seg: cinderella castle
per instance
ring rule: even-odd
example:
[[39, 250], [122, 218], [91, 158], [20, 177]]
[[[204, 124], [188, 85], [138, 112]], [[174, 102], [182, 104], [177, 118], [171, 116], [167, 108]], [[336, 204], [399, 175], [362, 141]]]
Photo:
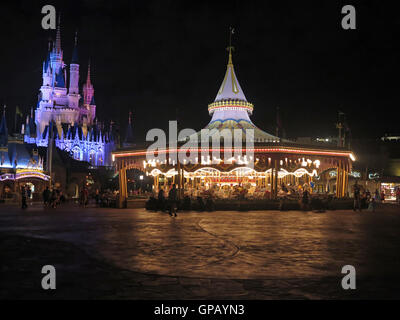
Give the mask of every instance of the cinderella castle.
[[43, 64], [42, 78], [43, 82], [40, 88], [36, 110], [31, 109], [31, 114], [27, 116], [25, 124], [22, 128], [25, 143], [34, 144], [43, 147], [47, 147], [50, 140], [54, 139], [55, 146], [60, 149], [69, 152], [74, 159], [88, 162], [93, 166], [111, 166], [111, 153], [114, 149], [116, 144], [112, 121], [107, 127], [96, 120], [96, 105], [94, 95], [94, 88], [91, 82], [90, 67], [89, 63], [86, 80], [81, 92], [79, 86], [79, 64], [77, 42], [77, 33], [75, 37], [75, 43], [71, 62], [69, 66], [69, 86], [67, 86], [67, 67], [63, 59], [63, 51], [61, 47], [60, 22], [58, 23], [56, 41], [49, 44], [47, 56]]

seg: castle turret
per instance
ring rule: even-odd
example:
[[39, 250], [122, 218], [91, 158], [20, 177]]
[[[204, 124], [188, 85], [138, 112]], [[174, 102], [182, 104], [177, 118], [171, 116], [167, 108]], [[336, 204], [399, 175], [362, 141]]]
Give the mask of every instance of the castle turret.
[[94, 95], [94, 90], [93, 86], [91, 82], [91, 70], [90, 61], [89, 61], [87, 77], [86, 83], [83, 85], [84, 101], [84, 105], [86, 106], [90, 105], [91, 102]]
[[78, 58], [77, 37], [77, 32], [75, 35], [75, 43], [73, 51], [72, 58], [70, 66], [70, 80], [69, 93], [72, 94], [78, 94], [79, 92], [79, 65]]
[[85, 108], [89, 111], [88, 114], [88, 119], [90, 123], [93, 123], [95, 117], [96, 111], [96, 107], [94, 99], [94, 90], [93, 86], [91, 82], [91, 74], [90, 63], [89, 61], [87, 79], [85, 84], [83, 85], [83, 89], [84, 97], [83, 101]]
[[45, 60], [43, 63], [43, 71], [42, 75], [43, 81], [43, 86], [45, 86], [47, 87], [52, 85], [52, 73], [50, 63], [51, 44], [50, 40], [49, 42], [48, 47], [48, 52]]
[[43, 71], [42, 75], [43, 83], [41, 89], [40, 88], [41, 94], [41, 99], [45, 101], [49, 101], [51, 97], [52, 86], [53, 82], [52, 76], [51, 61], [51, 43], [49, 40], [48, 51], [45, 61], [43, 63]]
[[125, 139], [123, 143], [123, 147], [130, 147], [134, 146], [133, 130], [132, 125], [132, 112], [129, 112], [128, 124], [126, 130]]
[[[55, 44], [53, 46], [52, 53], [51, 51], [50, 58], [51, 68], [53, 72], [53, 81], [55, 81], [56, 76], [55, 75], [59, 73], [59, 70], [64, 68], [63, 56], [63, 52], [61, 48], [61, 34], [60, 30], [61, 26], [60, 17], [59, 19], [57, 29], [56, 40]], [[53, 83], [54, 86], [54, 82]]]

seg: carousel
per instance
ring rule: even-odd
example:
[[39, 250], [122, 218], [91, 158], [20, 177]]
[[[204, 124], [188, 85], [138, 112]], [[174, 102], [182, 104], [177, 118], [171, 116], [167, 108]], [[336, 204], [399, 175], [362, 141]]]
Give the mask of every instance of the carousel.
[[[138, 169], [154, 179], [153, 191], [157, 192], [161, 188], [166, 192], [175, 184], [178, 188], [180, 196], [196, 197], [206, 195], [228, 199], [236, 197], [244, 191], [247, 199], [266, 198], [274, 199], [283, 194], [300, 194], [305, 190], [317, 193], [316, 185], [322, 186], [328, 171], [336, 170], [336, 181], [334, 189], [319, 188], [318, 192], [332, 192], [339, 198], [347, 196], [348, 190], [348, 179], [354, 157], [351, 151], [345, 148], [302, 145], [270, 134], [258, 128], [250, 119], [254, 107], [246, 98], [236, 76], [232, 59], [232, 47], [228, 47], [229, 54], [226, 72], [214, 102], [207, 107], [212, 120], [203, 130], [189, 135], [173, 143], [150, 152], [148, 148], [122, 149], [113, 152], [112, 158], [119, 175], [119, 206], [124, 206], [128, 193], [126, 175], [126, 170]], [[188, 147], [188, 141], [195, 141]]]

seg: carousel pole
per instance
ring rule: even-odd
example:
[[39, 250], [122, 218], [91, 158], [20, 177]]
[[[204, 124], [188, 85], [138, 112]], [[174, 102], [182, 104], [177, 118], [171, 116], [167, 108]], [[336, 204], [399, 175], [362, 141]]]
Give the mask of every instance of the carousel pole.
[[337, 173], [336, 190], [336, 196], [337, 198], [341, 198], [342, 179], [342, 175], [341, 162], [339, 162], [337, 168]]
[[275, 169], [275, 173], [274, 186], [274, 196], [275, 200], [277, 197], [278, 181], [278, 160], [275, 160], [275, 167], [274, 165]]
[[349, 171], [346, 165], [345, 164], [344, 173], [343, 171], [344, 176], [343, 187], [343, 197], [347, 196], [348, 180]]
[[182, 199], [184, 195], [185, 185], [184, 169], [183, 165], [181, 168], [181, 193], [180, 195], [181, 199]]
[[179, 159], [178, 158], [177, 164], [177, 168], [178, 176], [177, 174], [178, 184], [178, 195], [180, 199], [181, 195], [181, 172]]
[[340, 184], [339, 185], [340, 177], [340, 168], [338, 163], [337, 167], [336, 182], [336, 197], [339, 198], [339, 194]]
[[342, 162], [341, 164], [341, 192], [340, 197], [343, 198], [344, 196], [344, 184], [345, 176], [345, 172], [344, 167]]
[[270, 184], [271, 188], [270, 186], [271, 192], [271, 200], [273, 197], [274, 193], [273, 189], [274, 191], [274, 169], [272, 165], [271, 167], [270, 180]]
[[127, 194], [126, 189], [127, 191], [126, 178], [126, 169], [124, 160], [121, 160], [120, 164], [119, 165], [119, 204], [119, 208], [124, 208]]

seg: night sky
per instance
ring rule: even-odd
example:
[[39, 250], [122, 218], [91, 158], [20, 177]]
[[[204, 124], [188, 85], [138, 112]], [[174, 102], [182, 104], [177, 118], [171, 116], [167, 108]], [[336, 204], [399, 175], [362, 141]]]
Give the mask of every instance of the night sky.
[[[236, 74], [248, 101], [254, 104], [253, 123], [268, 132], [274, 133], [277, 106], [281, 109], [283, 125], [288, 137], [333, 135], [337, 132], [334, 125], [339, 110], [345, 112], [354, 137], [379, 137], [385, 133], [400, 134], [396, 113], [399, 109], [400, 19], [396, 8], [378, 1], [264, 1], [259, 3], [250, 1], [132, 1], [15, 1], [2, 2], [0, 15], [2, 44], [0, 52], [1, 69], [0, 104], [6, 104], [11, 113], [17, 104], [25, 112], [37, 104], [37, 95], [42, 82], [41, 74], [49, 37], [55, 38], [55, 31], [43, 30], [41, 26], [41, 6], [52, 3], [61, 14], [64, 62], [70, 64], [75, 30], [79, 31], [80, 75], [82, 84], [86, 78], [88, 59], [92, 60], [92, 80], [94, 87], [99, 121], [116, 121], [124, 132], [129, 110], [134, 112], [134, 132], [137, 142], [142, 142], [147, 131], [153, 127], [167, 128], [169, 120], [179, 119], [180, 126], [198, 130], [206, 126], [210, 119], [207, 109], [209, 103], [213, 102], [226, 71], [229, 26], [235, 27], [233, 43], [236, 49], [233, 56]], [[346, 4], [353, 4], [357, 11], [357, 30], [343, 30], [341, 26], [341, 7]]]

